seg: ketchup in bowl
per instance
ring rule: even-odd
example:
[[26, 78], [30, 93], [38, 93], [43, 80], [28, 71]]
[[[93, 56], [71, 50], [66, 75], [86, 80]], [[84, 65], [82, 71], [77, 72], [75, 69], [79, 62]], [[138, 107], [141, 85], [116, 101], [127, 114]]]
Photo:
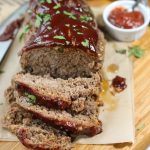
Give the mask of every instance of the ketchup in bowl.
[[143, 14], [139, 11], [135, 11], [129, 12], [126, 8], [122, 7], [117, 7], [115, 8], [111, 11], [109, 16], [108, 19], [110, 22], [112, 24], [117, 27], [125, 29], [131, 29], [136, 28], [144, 24], [144, 18]]

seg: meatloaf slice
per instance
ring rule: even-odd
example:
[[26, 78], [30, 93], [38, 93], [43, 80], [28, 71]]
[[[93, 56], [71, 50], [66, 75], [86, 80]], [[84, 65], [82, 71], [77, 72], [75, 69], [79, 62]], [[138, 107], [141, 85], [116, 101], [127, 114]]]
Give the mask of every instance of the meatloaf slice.
[[51, 127], [40, 120], [33, 118], [33, 115], [28, 112], [27, 112], [16, 104], [13, 104], [8, 112], [4, 118], [4, 125], [3, 123], [4, 128], [5, 128], [16, 134], [21, 143], [27, 147], [30, 148], [38, 150], [56, 150], [54, 149], [61, 150], [69, 150], [71, 147], [71, 139], [69, 136], [65, 136], [62, 131], [61, 135], [60, 133], [61, 132]]
[[[82, 0], [62, 0], [57, 4], [60, 6], [57, 6], [55, 1], [52, 1], [49, 5], [47, 2], [43, 3], [39, 1], [31, 1], [29, 9], [30, 9], [30, 13], [25, 20], [29, 20], [25, 26], [30, 27], [28, 34], [26, 36], [26, 41], [21, 53], [21, 60], [20, 58], [21, 65], [24, 70], [33, 74], [39, 75], [43, 75], [47, 73], [56, 78], [60, 77], [66, 79], [70, 77], [74, 78], [79, 76], [84, 77], [88, 77], [97, 72], [101, 69], [103, 61], [105, 43], [104, 36], [98, 28], [94, 17], [91, 10], [87, 4]], [[40, 23], [37, 27], [37, 17], [40, 18]], [[45, 22], [45, 16], [49, 16], [49, 20], [48, 18]], [[57, 9], [53, 9], [57, 7]]]
[[79, 112], [83, 111], [85, 108], [85, 103], [88, 104], [87, 101], [92, 101], [94, 104], [98, 99], [99, 101], [100, 89], [100, 78], [98, 74], [94, 74], [91, 78], [83, 78], [77, 77], [79, 78], [65, 80], [61, 79], [55, 79], [47, 77], [44, 77], [27, 74], [18, 74], [14, 76], [13, 80], [14, 88], [20, 93], [25, 96], [29, 95], [33, 95], [36, 99], [35, 104], [46, 106], [46, 107], [51, 108], [62, 109], [60, 110], [69, 109], [70, 109], [71, 106], [72, 111]]
[[20, 127], [17, 131], [16, 135], [22, 144], [27, 147], [30, 148], [37, 150], [69, 150], [70, 148], [70, 139], [69, 137], [57, 136], [50, 132], [42, 129], [41, 128], [33, 127]]
[[72, 115], [68, 113], [65, 111], [63, 111], [51, 109], [45, 108], [47, 107], [32, 104], [28, 97], [19, 96], [21, 97], [17, 97], [16, 103], [19, 105], [27, 111], [28, 111], [38, 118], [43, 120], [45, 122], [55, 127], [63, 130], [69, 133], [70, 134], [78, 135], [80, 134], [84, 134], [89, 136], [93, 136], [101, 132], [102, 130], [102, 125], [100, 121], [95, 117], [93, 115], [89, 116], [83, 115], [82, 114]]

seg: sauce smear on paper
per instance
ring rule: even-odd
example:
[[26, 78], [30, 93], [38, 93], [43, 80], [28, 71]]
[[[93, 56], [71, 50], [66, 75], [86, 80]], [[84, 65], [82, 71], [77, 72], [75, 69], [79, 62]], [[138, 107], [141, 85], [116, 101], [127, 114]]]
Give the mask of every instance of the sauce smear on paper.
[[127, 85], [126, 83], [126, 79], [122, 77], [118, 76], [116, 76], [112, 81], [112, 85], [115, 91], [119, 93], [120, 92], [121, 92], [126, 89]]
[[113, 73], [117, 72], [119, 70], [119, 66], [115, 64], [112, 64], [107, 67], [107, 71]]

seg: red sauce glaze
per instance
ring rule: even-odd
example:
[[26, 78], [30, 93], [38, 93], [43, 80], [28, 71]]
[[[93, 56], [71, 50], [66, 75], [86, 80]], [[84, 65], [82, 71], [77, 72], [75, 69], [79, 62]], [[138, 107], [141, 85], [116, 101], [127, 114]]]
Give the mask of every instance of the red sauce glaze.
[[10, 39], [14, 38], [14, 32], [17, 30], [15, 29], [19, 29], [22, 23], [23, 19], [22, 17], [22, 19], [18, 19], [10, 23], [6, 28], [4, 32], [4, 34], [3, 32], [0, 36], [0, 41], [6, 41]]
[[139, 11], [135, 11], [129, 12], [128, 11], [126, 8], [120, 7], [116, 7], [116, 8], [112, 10], [108, 18], [111, 23], [115, 26], [121, 28], [127, 29], [131, 29], [136, 28], [144, 24], [144, 18], [143, 14]]
[[[42, 22], [40, 27], [37, 30], [37, 31], [31, 38], [27, 43], [23, 50], [24, 51], [30, 50], [36, 48], [43, 47], [58, 46], [62, 46], [74, 48], [79, 48], [83, 50], [87, 51], [93, 54], [96, 54], [97, 48], [98, 38], [98, 34], [96, 22], [90, 9], [82, 0], [54, 0], [50, 3], [44, 2], [46, 3], [41, 3], [36, 0], [32, 0], [31, 2], [30, 0], [30, 9], [32, 12], [31, 20], [35, 21], [35, 16], [38, 14], [50, 14], [52, 19], [47, 22]], [[57, 36], [61, 36], [65, 39], [59, 39], [54, 37]], [[59, 5], [59, 7], [58, 8], [55, 6]]]
[[116, 92], [121, 92], [126, 89], [127, 85], [126, 84], [126, 79], [122, 77], [118, 76], [116, 76], [112, 81], [112, 85]]
[[16, 86], [19, 93], [20, 92], [22, 94], [24, 94], [26, 92], [30, 94], [34, 94], [32, 95], [36, 96], [36, 104], [47, 107], [48, 108], [58, 108], [62, 110], [66, 109], [70, 107], [71, 102], [64, 101], [56, 97], [52, 99], [50, 97], [38, 94], [39, 93], [35, 90], [31, 88], [26, 85], [21, 83], [22, 84], [18, 83]]
[[34, 115], [34, 117], [38, 119], [39, 117], [43, 122], [47, 123], [56, 128], [66, 132], [69, 134], [78, 135], [80, 134], [81, 135], [93, 136], [102, 132], [101, 124], [100, 120], [97, 124], [94, 125], [94, 124], [91, 126], [86, 125], [88, 126], [86, 126], [81, 123], [77, 123], [73, 121], [70, 121], [58, 119], [56, 118], [57, 119], [52, 119], [48, 118], [41, 114], [33, 111], [29, 109], [26, 109]]

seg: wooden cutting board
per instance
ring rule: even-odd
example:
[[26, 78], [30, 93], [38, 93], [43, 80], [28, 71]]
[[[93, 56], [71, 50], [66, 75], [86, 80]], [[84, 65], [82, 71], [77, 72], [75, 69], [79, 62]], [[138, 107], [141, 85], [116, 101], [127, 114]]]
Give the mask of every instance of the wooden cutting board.
[[[136, 140], [134, 144], [133, 145], [128, 143], [121, 144], [107, 145], [76, 145], [72, 150], [123, 150], [145, 150], [150, 144], [150, 122], [149, 124], [150, 118], [150, 65], [150, 27], [149, 27], [145, 35], [139, 40], [134, 42], [133, 44], [138, 45], [139, 45], [146, 50], [145, 56], [143, 58], [134, 60], [134, 82], [135, 102], [135, 116], [136, 136]], [[28, 150], [18, 142], [0, 142], [0, 150]], [[88, 3], [92, 6], [100, 6], [105, 5], [111, 2], [111, 0], [89, 0]], [[115, 137], [115, 132], [114, 135]]]

